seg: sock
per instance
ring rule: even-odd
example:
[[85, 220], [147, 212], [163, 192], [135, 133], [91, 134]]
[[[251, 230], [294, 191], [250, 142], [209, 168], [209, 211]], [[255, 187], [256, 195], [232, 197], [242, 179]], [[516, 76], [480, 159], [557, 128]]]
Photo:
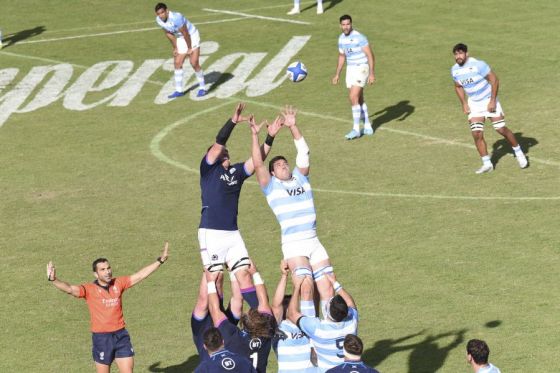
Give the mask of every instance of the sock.
[[322, 9], [322, 2], [324, 1], [320, 0], [317, 0], [317, 7], [318, 9]]
[[484, 166], [491, 165], [492, 165], [491, 162], [491, 157], [489, 155], [481, 157], [482, 161]]
[[305, 316], [315, 317], [315, 310], [314, 303], [311, 299], [310, 301], [300, 300], [300, 307], [301, 313]]
[[364, 119], [364, 125], [369, 128], [370, 126], [371, 128], [371, 124], [369, 120], [368, 108], [366, 103], [364, 102], [361, 106], [361, 115], [363, 115]]
[[327, 302], [322, 300], [320, 302], [321, 308], [321, 312], [324, 320], [325, 319], [327, 318], [325, 307], [325, 306]]
[[258, 304], [259, 305], [255, 287], [253, 285], [253, 287], [242, 289], [240, 289], [243, 299], [249, 304], [250, 308], [258, 308]]
[[353, 127], [353, 128], [355, 131], [359, 133], [360, 127], [360, 121], [361, 109], [360, 105], [355, 105], [353, 106], [352, 107]]
[[294, 7], [295, 9], [299, 9], [300, 7], [300, 0], [294, 0]]
[[204, 74], [202, 69], [197, 72], [195, 72], [195, 74], [199, 84], [199, 88], [204, 89], [205, 83]]
[[178, 92], [182, 92], [183, 90], [183, 70], [181, 69], [176, 69], [174, 73], [175, 86], [175, 90]]
[[521, 149], [520, 145], [519, 145], [515, 147], [512, 147], [513, 150], [516, 155], [520, 154], [524, 154], [523, 153]]

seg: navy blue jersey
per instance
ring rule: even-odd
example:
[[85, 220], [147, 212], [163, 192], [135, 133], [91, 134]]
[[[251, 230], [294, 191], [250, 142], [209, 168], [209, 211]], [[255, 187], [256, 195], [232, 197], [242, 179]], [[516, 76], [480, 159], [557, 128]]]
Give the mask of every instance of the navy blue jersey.
[[258, 373], [265, 373], [268, 361], [268, 357], [271, 349], [271, 338], [253, 338], [245, 331], [240, 329], [236, 326], [226, 319], [224, 319], [219, 325], [218, 327], [224, 339], [226, 349], [249, 358]]
[[218, 160], [213, 164], [208, 164], [207, 159], [207, 155], [205, 155], [200, 164], [200, 181], [202, 205], [200, 228], [231, 231], [238, 230], [237, 224], [238, 204], [242, 185], [246, 178], [250, 176], [246, 171], [244, 167], [244, 163], [237, 163], [230, 166], [226, 171]]
[[210, 355], [209, 360], [201, 362], [195, 370], [195, 373], [209, 373], [230, 372], [251, 373], [255, 373], [257, 372], [252, 365], [250, 360], [247, 358], [238, 354], [233, 353], [227, 350], [221, 350]]
[[326, 371], [328, 373], [345, 373], [343, 372], [352, 373], [379, 373], [377, 370], [368, 366], [364, 362], [361, 361], [357, 362], [345, 362], [337, 366]]

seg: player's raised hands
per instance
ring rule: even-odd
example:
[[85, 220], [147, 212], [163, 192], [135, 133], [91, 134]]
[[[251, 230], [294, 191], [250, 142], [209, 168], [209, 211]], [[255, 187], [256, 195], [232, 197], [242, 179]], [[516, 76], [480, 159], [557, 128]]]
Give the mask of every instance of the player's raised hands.
[[279, 115], [275, 119], [271, 125], [270, 123], [267, 127], [268, 136], [275, 137], [276, 135], [279, 131], [284, 123], [284, 121], [283, 117]]
[[255, 118], [253, 114], [251, 114], [248, 119], [248, 122], [250, 126], [253, 135], [258, 135], [261, 129], [264, 125], [267, 125], [268, 127], [268, 122], [266, 121], [261, 122], [258, 126], [255, 119]]
[[290, 105], [286, 105], [282, 113], [281, 114], [284, 120], [284, 125], [289, 128], [294, 126], [295, 124], [296, 126], [296, 118], [297, 110]]
[[53, 281], [56, 280], [56, 270], [54, 265], [52, 261], [48, 261], [50, 262], [47, 265], [47, 278], [49, 281]]
[[286, 261], [282, 259], [280, 263], [280, 270], [283, 275], [285, 275], [289, 274], [289, 267]]
[[246, 104], [241, 102], [237, 104], [237, 105], [231, 119], [235, 123], [239, 123], [248, 120], [248, 118], [241, 115], [246, 105]]
[[167, 260], [169, 253], [169, 243], [166, 241], [163, 248], [162, 253], [159, 259], [164, 262]]

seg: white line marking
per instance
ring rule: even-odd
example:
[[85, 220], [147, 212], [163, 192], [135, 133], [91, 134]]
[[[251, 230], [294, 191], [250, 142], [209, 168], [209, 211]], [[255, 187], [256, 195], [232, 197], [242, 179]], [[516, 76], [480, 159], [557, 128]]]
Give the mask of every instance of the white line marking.
[[[474, 145], [463, 143], [457, 141], [440, 138], [388, 127], [381, 127], [377, 129], [386, 131], [424, 139], [434, 141], [442, 144], [459, 146], [464, 148], [475, 149]], [[20, 54], [4, 51], [0, 51], [0, 54], [4, 54], [16, 57], [37, 60], [50, 63], [61, 64], [66, 62], [44, 58]], [[348, 123], [348, 120], [332, 116], [303, 111], [299, 111], [300, 114], [315, 117], [322, 119], [335, 121], [339, 122]], [[278, 110], [282, 110], [282, 106], [251, 100], [247, 98], [239, 99], [242, 101], [264, 107], [274, 108]], [[537, 158], [533, 156], [529, 156], [530, 162], [534, 162], [551, 166], [560, 167], [560, 162]], [[147, 80], [146, 82], [160, 86], [163, 86], [165, 83], [157, 81]], [[90, 68], [82, 65], [71, 64], [72, 66], [84, 69]]]
[[[425, 199], [448, 200], [470, 200], [475, 201], [486, 200], [509, 201], [541, 201], [560, 200], [560, 196], [544, 197], [514, 197], [492, 196], [464, 196], [420, 194], [370, 192], [321, 189], [314, 188], [314, 191], [325, 193], [343, 194], [356, 195], [368, 197], [395, 198]], [[227, 99], [222, 103], [212, 107], [190, 115], [171, 124], [162, 129], [150, 142], [150, 149], [153, 155], [158, 159], [173, 166], [186, 171], [198, 174], [199, 171], [170, 158], [162, 152], [160, 145], [162, 140], [176, 128], [189, 122], [199, 116], [205, 114], [212, 112], [224, 106], [229, 105], [238, 100], [232, 99]], [[312, 115], [315, 113], [309, 113], [299, 112], [301, 114], [308, 115]], [[253, 181], [245, 182], [256, 185], [257, 183]], [[261, 106], [273, 106], [270, 104], [265, 104]], [[251, 103], [259, 104], [256, 101]]]
[[[160, 27], [148, 27], [150, 28], [145, 28], [129, 30], [124, 30], [108, 32], [91, 34], [77, 35], [72, 36], [55, 38], [21, 41], [14, 44], [14, 45], [27, 44], [41, 43], [68, 40], [86, 38], [108, 36], [120, 34], [139, 32], [151, 31], [160, 29]], [[205, 24], [210, 24], [230, 22], [246, 19], [249, 17], [237, 17], [235, 18], [224, 19], [222, 20], [210, 21], [198, 23], [198, 25]]]
[[309, 25], [312, 23], [308, 22], [300, 21], [281, 18], [271, 17], [262, 16], [239, 12], [224, 10], [220, 10], [204, 8], [203, 10], [205, 11], [226, 14], [243, 16], [249, 18], [253, 18], [281, 22], [297, 24], [305, 25]]

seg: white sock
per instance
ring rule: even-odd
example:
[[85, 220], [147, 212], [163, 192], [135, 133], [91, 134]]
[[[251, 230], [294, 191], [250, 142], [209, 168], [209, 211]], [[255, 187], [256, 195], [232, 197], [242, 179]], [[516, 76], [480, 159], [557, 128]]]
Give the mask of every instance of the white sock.
[[183, 70], [181, 69], [176, 69], [174, 73], [175, 86], [175, 90], [178, 92], [182, 92], [183, 90]]
[[300, 0], [294, 0], [294, 7], [295, 9], [299, 9], [300, 7]]
[[515, 147], [512, 147], [513, 150], [516, 155], [519, 154], [523, 154], [522, 150], [521, 149], [520, 145], [519, 145]]
[[364, 119], [364, 126], [370, 128], [371, 126], [371, 124], [369, 120], [368, 108], [366, 103], [364, 102], [361, 106], [361, 115], [363, 115]]
[[300, 307], [301, 313], [305, 316], [316, 317], [314, 303], [311, 299], [311, 301], [300, 300]]
[[482, 161], [484, 166], [492, 165], [491, 162], [491, 157], [488, 155], [486, 156], [481, 157]]
[[205, 85], [205, 82], [203, 70], [202, 69], [197, 72], [195, 72], [195, 74], [199, 84], [199, 88], [203, 89]]
[[352, 107], [353, 127], [353, 129], [358, 132], [359, 132], [360, 126], [361, 106], [359, 105], [355, 105], [353, 106]]
[[322, 9], [322, 2], [324, 1], [320, 0], [317, 0], [317, 7], [318, 9]]

